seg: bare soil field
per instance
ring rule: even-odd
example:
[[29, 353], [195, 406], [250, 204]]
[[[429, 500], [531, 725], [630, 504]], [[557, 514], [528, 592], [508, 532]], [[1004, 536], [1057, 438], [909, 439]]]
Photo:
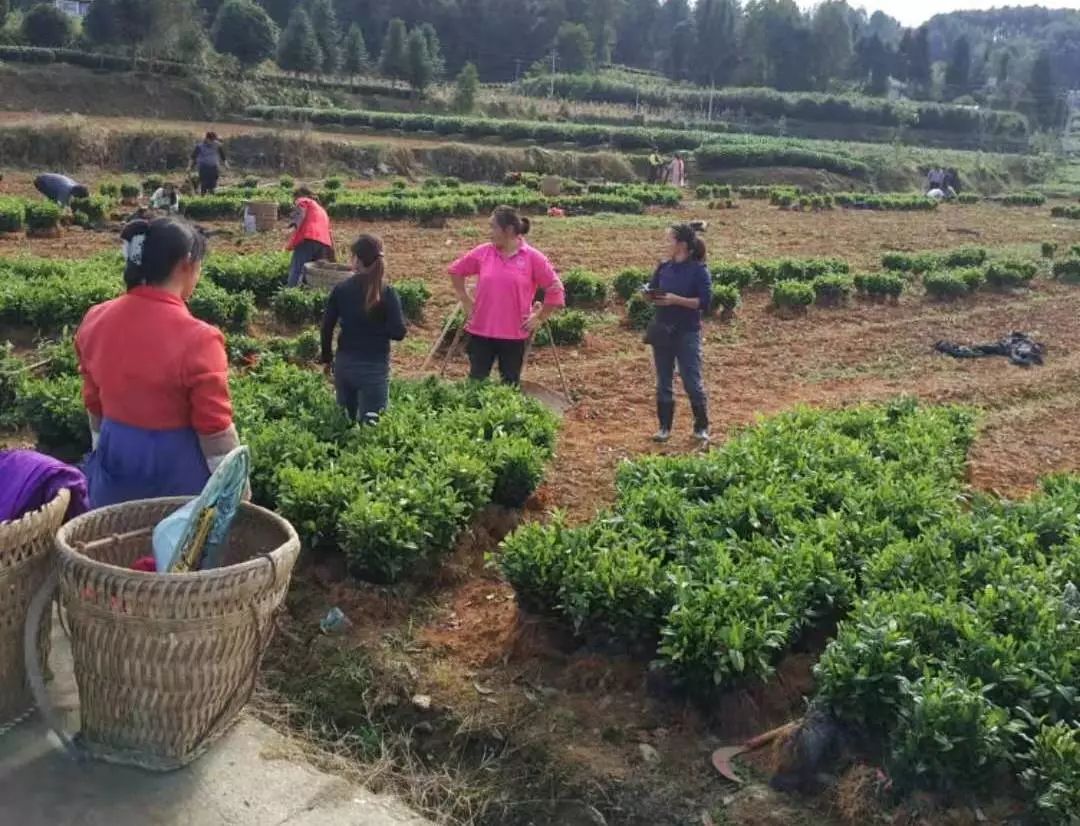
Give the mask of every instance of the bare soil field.
[[[385, 721], [410, 743], [412, 763], [385, 743], [365, 778], [397, 786], [406, 775], [423, 788], [414, 801], [452, 822], [523, 824], [763, 824], [870, 823], [864, 812], [831, 798], [806, 801], [775, 795], [757, 781], [739, 789], [721, 778], [707, 762], [712, 749], [798, 717], [813, 682], [810, 667], [823, 640], [811, 639], [786, 659], [768, 685], [748, 685], [707, 709], [690, 706], [650, 677], [649, 652], [598, 650], [521, 611], [485, 558], [519, 518], [540, 518], [557, 508], [582, 521], [613, 500], [613, 473], [621, 460], [654, 450], [653, 366], [639, 334], [624, 327], [622, 302], [615, 301], [596, 318], [582, 347], [559, 349], [577, 404], [565, 417], [555, 460], [525, 516], [491, 512], [463, 541], [452, 561], [428, 581], [387, 589], [345, 581], [331, 560], [313, 560], [298, 582], [267, 669], [273, 689], [307, 669], [313, 680], [330, 680], [324, 664], [330, 651], [362, 658], [371, 674], [364, 690], [335, 696], [336, 709]], [[763, 415], [801, 404], [828, 406], [912, 394], [924, 400], [970, 403], [985, 411], [968, 472], [975, 487], [1019, 497], [1048, 471], [1080, 469], [1080, 438], [1073, 423], [1080, 398], [1080, 289], [1039, 276], [1030, 292], [987, 294], [948, 304], [929, 301], [917, 288], [894, 305], [858, 303], [835, 309], [812, 308], [804, 318], [784, 321], [770, 311], [765, 293], [747, 292], [733, 323], [707, 322], [704, 350], [715, 440]], [[702, 204], [630, 217], [537, 218], [531, 240], [563, 271], [580, 266], [609, 277], [628, 266], [652, 267], [663, 253], [665, 227], [678, 220], [707, 218], [710, 259], [736, 261], [783, 257], [837, 256], [858, 270], [878, 270], [881, 254], [975, 244], [1037, 256], [1039, 242], [1080, 243], [1077, 222], [1053, 220], [1048, 207], [946, 206], [931, 213], [792, 213], [745, 200], [737, 210], [709, 213]], [[453, 220], [445, 229], [424, 229], [405, 223], [338, 222], [334, 229], [340, 246], [362, 231], [384, 237], [390, 278], [423, 278], [433, 290], [425, 320], [393, 354], [396, 375], [416, 375], [454, 301], [444, 269], [455, 256], [486, 238], [483, 219]], [[1046, 366], [1025, 370], [995, 358], [959, 362], [932, 352], [935, 341], [991, 342], [1014, 330], [1026, 331], [1047, 345]], [[0, 255], [85, 256], [117, 245], [113, 235], [70, 229], [58, 240], [0, 239]], [[285, 232], [243, 238], [236, 227], [217, 225], [212, 248], [258, 250], [280, 248]], [[355, 623], [349, 635], [330, 639], [318, 635], [317, 619], [337, 604]], [[560, 386], [551, 351], [540, 348], [527, 369], [530, 377], [554, 389]], [[681, 401], [675, 435], [666, 453], [692, 450], [688, 406]], [[308, 725], [298, 709], [284, 714], [277, 692], [266, 712], [294, 725]], [[314, 732], [350, 754], [340, 716], [338, 729]], [[27, 178], [16, 176], [0, 184], [6, 192], [26, 192]], [[985, 810], [990, 822], [1003, 822], [1008, 811]], [[447, 373], [462, 376], [464, 363], [454, 363]], [[766, 772], [771, 758], [764, 756], [755, 769]]]

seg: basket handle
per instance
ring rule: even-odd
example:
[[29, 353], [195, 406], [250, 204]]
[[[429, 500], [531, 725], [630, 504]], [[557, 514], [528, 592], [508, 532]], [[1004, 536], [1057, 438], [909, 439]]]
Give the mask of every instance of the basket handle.
[[45, 687], [38, 647], [38, 637], [45, 610], [51, 607], [59, 583], [56, 570], [52, 569], [45, 581], [31, 600], [23, 636], [25, 668], [34, 700], [47, 725], [56, 735], [68, 756], [77, 762], [83, 762], [86, 756], [70, 736], [64, 731], [57, 714], [50, 701]]

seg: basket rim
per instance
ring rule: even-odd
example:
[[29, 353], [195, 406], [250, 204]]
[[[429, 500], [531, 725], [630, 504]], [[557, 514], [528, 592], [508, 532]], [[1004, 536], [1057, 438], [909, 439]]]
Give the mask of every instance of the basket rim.
[[58, 501], [62, 497], [66, 496], [70, 505], [71, 491], [66, 487], [60, 489], [52, 499], [39, 508], [24, 514], [17, 519], [5, 520], [0, 520], [0, 531], [7, 529], [12, 529], [23, 523], [27, 523], [35, 518], [39, 518], [51, 509], [58, 506]]
[[[80, 566], [103, 573], [121, 573], [135, 580], [158, 581], [163, 577], [174, 583], [201, 581], [261, 568], [265, 563], [261, 555], [237, 564], [201, 571], [162, 574], [157, 572], [144, 572], [95, 560], [72, 547], [67, 538], [74, 528], [90, 518], [136, 505], [155, 504], [175, 510], [196, 497], [163, 497], [154, 499], [136, 500], [91, 511], [73, 519], [61, 527], [56, 535], [55, 544], [58, 556]], [[240, 509], [268, 519], [282, 529], [286, 535], [285, 541], [268, 554], [276, 558], [300, 550], [300, 540], [293, 526], [276, 512], [248, 502], [241, 502]]]

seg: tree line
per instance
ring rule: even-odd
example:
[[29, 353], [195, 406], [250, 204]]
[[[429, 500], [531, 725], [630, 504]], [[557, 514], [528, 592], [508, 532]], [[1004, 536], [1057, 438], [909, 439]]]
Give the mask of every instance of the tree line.
[[[880, 96], [897, 90], [914, 99], [981, 104], [1024, 111], [1046, 127], [1059, 119], [1063, 89], [1080, 87], [1080, 12], [1025, 7], [938, 15], [919, 28], [907, 29], [890, 16], [854, 8], [844, 0], [825, 0], [806, 13], [792, 0], [210, 0], [95, 0], [79, 36], [98, 47], [144, 49], [184, 56], [210, 47], [247, 65], [273, 59], [285, 71], [356, 74], [376, 70], [422, 89], [446, 73], [456, 74], [469, 63], [485, 81], [511, 81], [528, 74], [585, 72], [614, 63], [705, 86], [765, 86], [784, 91], [860, 92]], [[35, 7], [26, 12], [24, 21], [57, 15]], [[8, 3], [26, 9], [29, 0], [0, 0], [0, 14]], [[31, 32], [39, 41], [52, 33]]]

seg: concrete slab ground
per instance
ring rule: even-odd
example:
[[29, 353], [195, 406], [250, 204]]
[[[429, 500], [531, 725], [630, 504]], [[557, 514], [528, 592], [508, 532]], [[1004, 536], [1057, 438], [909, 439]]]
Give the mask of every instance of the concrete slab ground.
[[[429, 823], [392, 798], [375, 795], [343, 778], [324, 772], [304, 760], [295, 742], [248, 716], [203, 757], [183, 770], [163, 775], [99, 763], [77, 764], [61, 752], [42, 722], [35, 717], [0, 736], [0, 823], [4, 826], [425, 826]], [[49, 661], [56, 675], [52, 691], [71, 732], [77, 729], [77, 697], [65, 639], [54, 632], [54, 652]]]

